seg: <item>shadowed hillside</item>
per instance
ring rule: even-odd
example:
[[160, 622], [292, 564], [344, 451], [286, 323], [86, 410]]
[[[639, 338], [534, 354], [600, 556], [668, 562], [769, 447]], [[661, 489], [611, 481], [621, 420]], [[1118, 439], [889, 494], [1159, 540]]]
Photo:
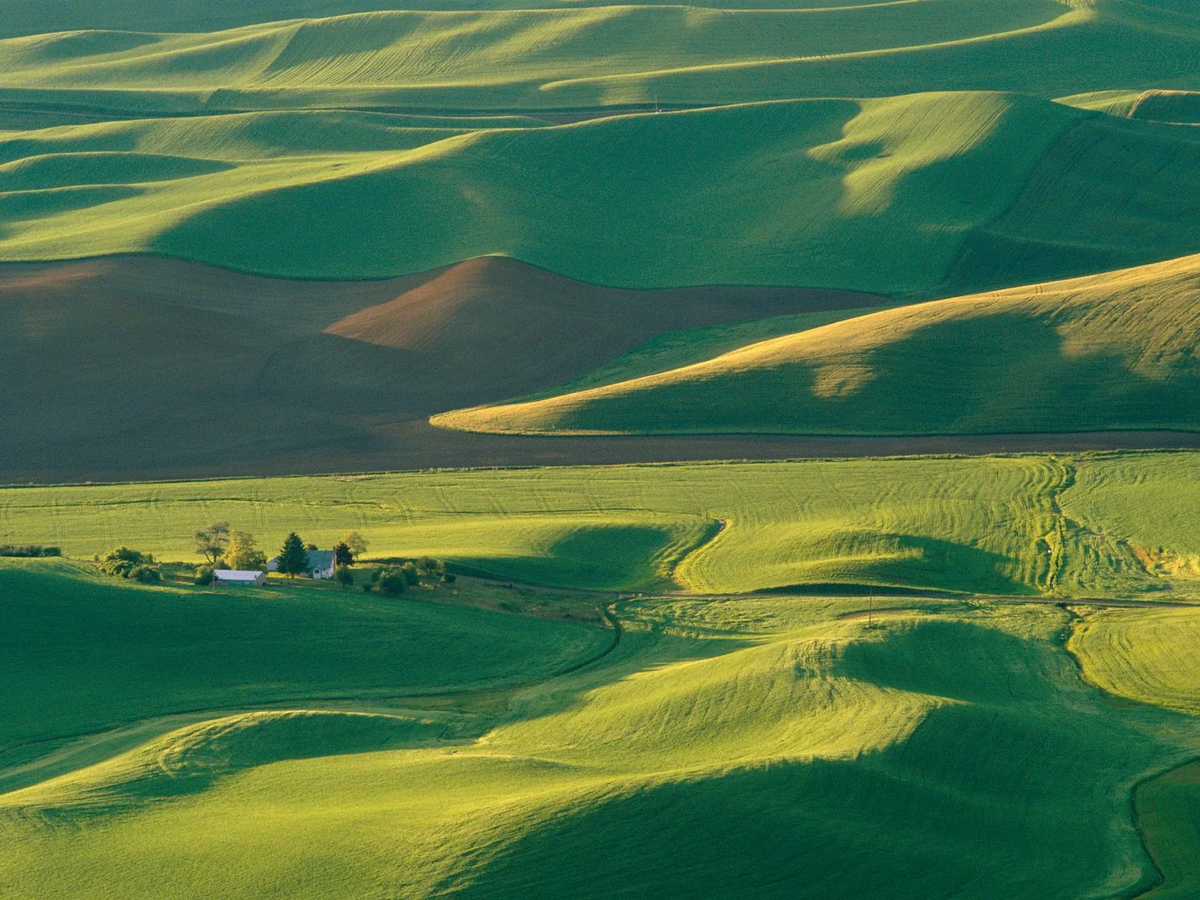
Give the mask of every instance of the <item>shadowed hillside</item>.
[[443, 409], [551, 387], [624, 353], [661, 332], [801, 311], [859, 307], [877, 300], [850, 293], [758, 288], [710, 288], [644, 292], [610, 290], [560, 278], [511, 260], [487, 259], [409, 278], [370, 282], [304, 282], [257, 278], [178, 261], [145, 258], [0, 268], [0, 322], [7, 337], [0, 352], [0, 428], [6, 436], [0, 455], [0, 472], [56, 470], [64, 474], [115, 467], [153, 472], [180, 466], [252, 466], [266, 472], [305, 454], [326, 468], [387, 467], [391, 454], [411, 444], [411, 436], [389, 430]]
[[1189, 258], [1110, 274], [887, 310], [747, 346], [695, 365], [542, 400], [457, 412], [435, 417], [434, 423], [447, 427], [521, 433], [718, 432], [937, 433], [1168, 428], [1200, 430], [1200, 364], [1196, 361], [1200, 318], [1200, 258]]

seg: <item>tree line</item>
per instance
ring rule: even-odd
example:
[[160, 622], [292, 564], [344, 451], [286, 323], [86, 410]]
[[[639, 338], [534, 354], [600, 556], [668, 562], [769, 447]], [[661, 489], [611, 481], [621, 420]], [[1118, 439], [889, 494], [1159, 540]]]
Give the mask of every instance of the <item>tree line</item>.
[[[426, 556], [398, 564], [385, 565], [369, 570], [363, 579], [357, 579], [351, 567], [359, 563], [369, 548], [369, 542], [357, 531], [350, 531], [334, 547], [334, 581], [347, 590], [359, 583], [363, 591], [395, 597], [418, 585], [423, 577], [449, 584], [456, 582], [456, 576], [447, 570], [445, 561]], [[260, 571], [267, 569], [268, 559], [252, 534], [232, 527], [229, 522], [217, 522], [193, 533], [193, 550], [205, 560], [194, 572], [194, 583], [202, 585], [213, 584], [216, 569]], [[123, 546], [95, 557], [97, 567], [106, 574], [136, 580], [143, 583], [159, 583], [162, 579], [161, 569], [152, 556]], [[290, 578], [307, 574], [311, 570], [309, 553], [318, 549], [315, 544], [305, 543], [294, 530], [285, 539], [276, 558], [276, 571]]]

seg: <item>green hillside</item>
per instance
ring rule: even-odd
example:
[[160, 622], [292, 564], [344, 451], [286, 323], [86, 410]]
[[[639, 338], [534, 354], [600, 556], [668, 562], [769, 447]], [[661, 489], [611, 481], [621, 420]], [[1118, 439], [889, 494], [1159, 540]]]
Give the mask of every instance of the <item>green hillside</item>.
[[152, 251], [270, 275], [359, 278], [420, 272], [480, 255], [502, 254], [591, 283], [640, 287], [704, 284], [765, 284], [843, 287], [894, 295], [942, 293], [957, 285], [1008, 285], [1194, 253], [1200, 137], [1189, 127], [1127, 121], [1028, 98], [987, 93], [926, 95], [862, 101], [794, 101], [655, 115], [631, 115], [565, 126], [531, 128], [529, 119], [461, 120], [348, 113], [287, 113], [115, 122], [0, 134], [0, 259], [50, 259]]
[[[469, 5], [419, 2], [416, 9], [319, 18], [297, 18], [376, 9], [380, 3], [351, 4], [334, 2], [223, 4], [204, 20], [190, 4], [171, 2], [148, 16], [131, 2], [100, 4], [21, 4], [4, 31], [29, 36], [0, 41], [0, 101], [156, 111], [355, 106], [461, 109], [544, 109], [676, 103], [701, 105], [802, 97], [882, 95], [937, 90], [1007, 90], [1050, 98], [1100, 89], [1200, 88], [1193, 43], [1200, 32], [1200, 18], [1183, 0], [1098, 0], [1081, 4], [1064, 0], [926, 0], [904, 3], [766, 3], [767, 8], [727, 9], [728, 4], [612, 6], [561, 4], [562, 8], [486, 8], [536, 6], [522, 2]], [[234, 24], [242, 28], [172, 33]]]
[[[0, 671], [36, 692], [42, 718], [66, 722], [79, 698], [50, 658], [25, 655], [25, 635], [32, 633], [122, 666], [115, 675], [98, 664], [93, 688], [147, 684], [160, 666], [187, 668], [173, 629], [183, 626], [198, 648], [213, 647], [210, 677], [273, 678], [277, 695], [302, 698], [314, 671], [337, 670], [348, 688], [337, 706], [313, 696], [275, 710], [254, 709], [246, 693], [237, 708], [157, 720], [41, 748], [57, 752], [23, 763], [27, 785], [0, 794], [0, 884], [11, 898], [272, 897], [624, 897], [632, 884], [662, 896], [863, 897], [885, 888], [896, 897], [1069, 898], [1132, 893], [1155, 884], [1156, 870], [1142, 843], [1169, 864], [1164, 889], [1190, 890], [1196, 881], [1174, 849], [1181, 834], [1158, 826], [1190, 796], [1168, 783], [1168, 796], [1138, 790], [1141, 833], [1131, 817], [1130, 796], [1140, 781], [1186, 761], [1200, 735], [1195, 717], [1139, 705], [1119, 705], [1083, 681], [1060, 641], [1071, 614], [1051, 607], [977, 607], [928, 600], [867, 625], [856, 602], [771, 597], [725, 602], [630, 601], [615, 607], [625, 629], [613, 652], [577, 672], [548, 680], [532, 665], [521, 684], [487, 683], [510, 665], [491, 655], [512, 639], [583, 661], [595, 629], [416, 601], [330, 603], [315, 586], [227, 598], [196, 591], [110, 587], [55, 567], [3, 565], [0, 584], [18, 591], [3, 613], [22, 627], [0, 629]], [[431, 661], [449, 684], [482, 686], [427, 699], [403, 693]], [[472, 624], [450, 658], [422, 643], [414, 621], [436, 628]], [[118, 689], [104, 697], [101, 715], [138, 720], [154, 705]], [[386, 651], [398, 693], [386, 702], [366, 688], [388, 677], [371, 655]], [[126, 617], [142, 622], [155, 605], [171, 611], [134, 630], [120, 625]], [[258, 620], [252, 631], [228, 620], [238, 605]], [[20, 719], [3, 709], [6, 746]], [[352, 649], [357, 633], [373, 650]], [[214, 682], [217, 704], [230, 692]]]
[[[1200, 885], [1200, 1], [1190, 0], [423, 0], [0, 0], [0, 900], [1198, 900]], [[196, 566], [265, 568], [265, 559], [196, 549], [214, 522], [251, 536], [269, 558], [285, 545], [365, 544], [327, 580], [273, 573], [244, 588]], [[128, 578], [103, 573], [114, 547], [154, 556]]]
[[[1002, 594], [1072, 597], [1198, 594], [1200, 547], [1196, 454], [1188, 453], [1058, 457], [1032, 456], [559, 468], [55, 487], [14, 487], [0, 491], [0, 541], [48, 543], [82, 558], [124, 543], [166, 559], [196, 560], [189, 535], [213, 521], [229, 521], [256, 534], [265, 546], [275, 547], [292, 528], [323, 547], [353, 528], [368, 536], [376, 558], [433, 556], [501, 579], [587, 589], [743, 592], [800, 585], [875, 585]], [[1095, 481], [1103, 472], [1136, 472], [1135, 484], [1153, 485], [1135, 503], [1125, 477]], [[1184, 563], [1156, 567], [1148, 554]]]
[[[5, 644], [0, 670], [5, 683], [24, 685], [0, 698], [0, 763], [5, 765], [38, 750], [39, 741], [53, 749], [65, 739], [142, 720], [288, 702], [325, 700], [335, 708], [340, 697], [376, 698], [381, 705], [398, 694], [417, 695], [517, 683], [544, 677], [606, 648], [610, 637], [599, 628], [540, 619], [524, 620], [471, 608], [410, 601], [401, 610], [383, 599], [363, 594], [280, 588], [238, 594], [170, 588], [130, 588], [98, 575], [90, 565], [65, 563], [7, 563], [0, 567], [0, 589], [6, 599], [0, 612]], [[454, 721], [437, 723], [453, 732]]]
[[1110, 274], [886, 310], [742, 347], [705, 361], [659, 373], [619, 381], [620, 370], [610, 372], [607, 384], [545, 399], [460, 411], [433, 418], [442, 427], [521, 433], [717, 432], [942, 433], [1086, 431], [1112, 429], [1200, 429], [1200, 411], [1195, 402], [1200, 376], [1194, 357], [1200, 318], [1200, 260], [1194, 257]]

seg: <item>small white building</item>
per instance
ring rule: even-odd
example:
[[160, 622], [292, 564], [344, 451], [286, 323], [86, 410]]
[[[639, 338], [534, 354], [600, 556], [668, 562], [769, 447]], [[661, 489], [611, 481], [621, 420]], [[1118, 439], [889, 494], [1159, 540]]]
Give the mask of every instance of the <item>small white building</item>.
[[214, 573], [214, 581], [223, 584], [264, 586], [267, 582], [266, 572], [255, 570], [238, 570], [216, 569]]
[[[332, 550], [307, 550], [306, 576], [316, 579], [332, 579], [336, 565], [336, 553]], [[267, 570], [271, 572], [278, 572], [279, 556], [271, 559], [267, 565]]]

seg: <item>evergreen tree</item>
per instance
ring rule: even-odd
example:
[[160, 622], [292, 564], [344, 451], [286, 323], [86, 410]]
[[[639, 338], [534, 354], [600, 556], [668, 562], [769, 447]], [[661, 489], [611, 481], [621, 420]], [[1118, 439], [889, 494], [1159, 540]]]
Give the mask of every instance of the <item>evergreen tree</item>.
[[292, 531], [286, 539], [279, 557], [278, 566], [278, 571], [291, 577], [306, 574], [308, 567], [308, 555], [303, 542], [296, 533]]

